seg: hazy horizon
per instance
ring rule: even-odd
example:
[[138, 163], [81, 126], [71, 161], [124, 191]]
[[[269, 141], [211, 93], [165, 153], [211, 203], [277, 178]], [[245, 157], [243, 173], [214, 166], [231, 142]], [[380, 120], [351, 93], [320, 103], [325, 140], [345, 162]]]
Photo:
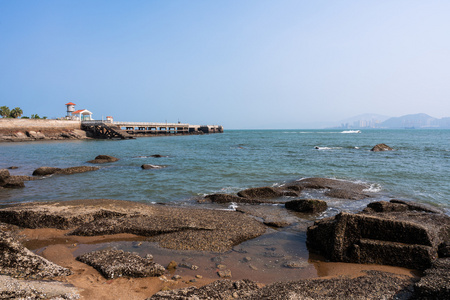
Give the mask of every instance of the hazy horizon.
[[311, 124], [335, 123], [361, 114], [372, 113], [396, 117], [423, 112], [435, 118], [450, 117], [450, 41], [447, 37], [450, 26], [450, 2], [444, 1], [256, 1], [37, 1], [0, 1], [0, 106], [21, 107], [25, 115], [37, 114], [52, 118], [65, 116], [65, 102], [75, 102], [77, 109], [89, 109], [96, 120], [111, 116], [120, 121], [181, 122], [196, 124], [221, 124], [227, 129], [278, 129], [311, 128]]

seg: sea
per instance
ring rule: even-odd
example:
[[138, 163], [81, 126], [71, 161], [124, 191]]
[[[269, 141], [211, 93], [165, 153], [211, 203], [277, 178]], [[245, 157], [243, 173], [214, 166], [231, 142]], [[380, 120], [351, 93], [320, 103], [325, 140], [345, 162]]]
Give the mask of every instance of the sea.
[[[367, 184], [372, 197], [361, 200], [328, 199], [322, 193], [301, 195], [305, 198], [321, 198], [327, 201], [329, 208], [314, 219], [332, 216], [342, 211], [357, 212], [373, 201], [396, 199], [413, 201], [434, 206], [450, 216], [450, 130], [413, 129], [393, 130], [353, 130], [324, 129], [320, 130], [226, 130], [221, 134], [145, 137], [129, 140], [80, 140], [4, 143], [0, 143], [0, 168], [19, 167], [9, 172], [13, 175], [31, 175], [34, 170], [43, 166], [64, 168], [91, 164], [86, 162], [101, 154], [110, 155], [120, 159], [116, 162], [99, 165], [100, 170], [70, 175], [56, 175], [37, 180], [25, 182], [26, 188], [0, 190], [0, 206], [35, 201], [59, 201], [79, 199], [114, 199], [134, 201], [156, 205], [160, 203], [181, 206], [234, 210], [240, 207], [235, 204], [202, 204], [197, 201], [206, 195], [214, 193], [235, 193], [246, 188], [268, 186], [279, 186], [289, 182], [311, 177], [330, 178]], [[228, 263], [235, 266], [234, 273], [249, 277], [248, 268], [239, 268], [243, 255], [252, 256], [257, 279], [262, 282], [270, 282], [275, 277], [279, 280], [297, 278], [308, 278], [327, 274], [311, 261], [311, 256], [306, 247], [306, 226], [302, 226], [303, 217], [310, 226], [312, 218], [292, 214], [293, 226], [282, 229], [274, 229], [268, 234], [240, 245], [246, 254], [236, 251], [228, 254], [228, 259], [239, 263]], [[151, 253], [164, 263], [179, 255], [180, 260], [186, 253], [170, 253], [145, 240], [138, 248], [133, 242], [79, 247], [78, 254], [108, 246], [135, 251], [142, 254]], [[280, 259], [260, 254], [278, 248], [284, 249], [280, 257], [303, 260], [308, 263], [301, 274], [282, 267]], [[393, 148], [393, 151], [371, 152], [372, 147], [382, 142]], [[162, 167], [144, 170], [140, 167], [145, 163]], [[278, 203], [274, 209], [284, 213], [283, 205]], [[195, 258], [197, 254], [193, 253], [189, 256]]]
[[[176, 136], [146, 137], [129, 140], [81, 140], [5, 143], [0, 143], [0, 168], [19, 167], [9, 172], [13, 175], [31, 175], [36, 168], [46, 166], [63, 168], [84, 165], [93, 165], [86, 162], [101, 154], [111, 155], [120, 159], [116, 162], [100, 165], [100, 170], [81, 174], [52, 176], [43, 180], [27, 181], [25, 189], [5, 189], [0, 192], [0, 205], [32, 201], [106, 198], [136, 201], [148, 203], [162, 203], [184, 204], [195, 203], [198, 197], [213, 193], [234, 193], [249, 187], [274, 186], [308, 177], [321, 177], [368, 183], [377, 194], [373, 200], [391, 198], [410, 200], [430, 204], [449, 212], [450, 206], [450, 130], [415, 130], [228, 130], [220, 134]], [[370, 151], [372, 147], [382, 142], [393, 148], [393, 151], [377, 152]], [[140, 167], [145, 163], [164, 167], [144, 170]]]

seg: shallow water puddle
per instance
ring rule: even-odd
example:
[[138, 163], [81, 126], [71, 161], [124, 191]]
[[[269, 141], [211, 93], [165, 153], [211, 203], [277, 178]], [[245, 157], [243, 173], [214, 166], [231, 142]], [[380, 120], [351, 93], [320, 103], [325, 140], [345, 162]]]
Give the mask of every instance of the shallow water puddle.
[[309, 255], [305, 245], [306, 233], [273, 232], [243, 243], [237, 246], [232, 250], [225, 253], [218, 253], [194, 251], [180, 251], [161, 248], [156, 243], [144, 241], [134, 242], [112, 242], [97, 244], [80, 244], [74, 252], [74, 257], [88, 252], [108, 248], [112, 248], [137, 253], [142, 256], [149, 254], [153, 255], [155, 262], [167, 267], [170, 261], [178, 262], [178, 267], [174, 270], [169, 271], [168, 278], [176, 275], [192, 277], [199, 275], [209, 278], [220, 278], [217, 272], [227, 270], [231, 271], [231, 279], [235, 280], [242, 279], [251, 279], [261, 283], [271, 283], [277, 281], [286, 281], [290, 280], [317, 277], [317, 272], [314, 262], [308, 260]]

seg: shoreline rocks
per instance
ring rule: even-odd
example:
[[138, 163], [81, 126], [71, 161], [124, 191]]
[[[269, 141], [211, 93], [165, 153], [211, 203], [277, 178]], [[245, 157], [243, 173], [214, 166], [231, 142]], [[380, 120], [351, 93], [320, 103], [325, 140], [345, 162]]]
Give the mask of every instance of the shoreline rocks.
[[391, 151], [394, 149], [389, 146], [383, 143], [382, 144], [378, 144], [374, 146], [374, 147], [370, 150], [374, 152], [387, 151]]
[[35, 170], [32, 174], [34, 176], [46, 176], [55, 174], [72, 175], [70, 174], [82, 173], [86, 172], [99, 170], [99, 167], [83, 166], [75, 166], [77, 167], [62, 168], [64, 169], [52, 167], [41, 167]]

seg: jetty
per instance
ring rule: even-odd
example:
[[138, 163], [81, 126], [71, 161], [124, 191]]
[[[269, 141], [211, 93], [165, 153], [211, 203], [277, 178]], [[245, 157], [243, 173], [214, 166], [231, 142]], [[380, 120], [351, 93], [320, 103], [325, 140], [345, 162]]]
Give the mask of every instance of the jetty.
[[185, 123], [165, 123], [143, 122], [126, 122], [107, 120], [87, 120], [85, 121], [81, 121], [81, 129], [90, 133], [94, 138], [115, 139], [132, 139], [136, 137], [154, 136], [161, 135], [179, 135], [200, 134], [223, 133], [223, 127], [220, 125], [192, 125]]

